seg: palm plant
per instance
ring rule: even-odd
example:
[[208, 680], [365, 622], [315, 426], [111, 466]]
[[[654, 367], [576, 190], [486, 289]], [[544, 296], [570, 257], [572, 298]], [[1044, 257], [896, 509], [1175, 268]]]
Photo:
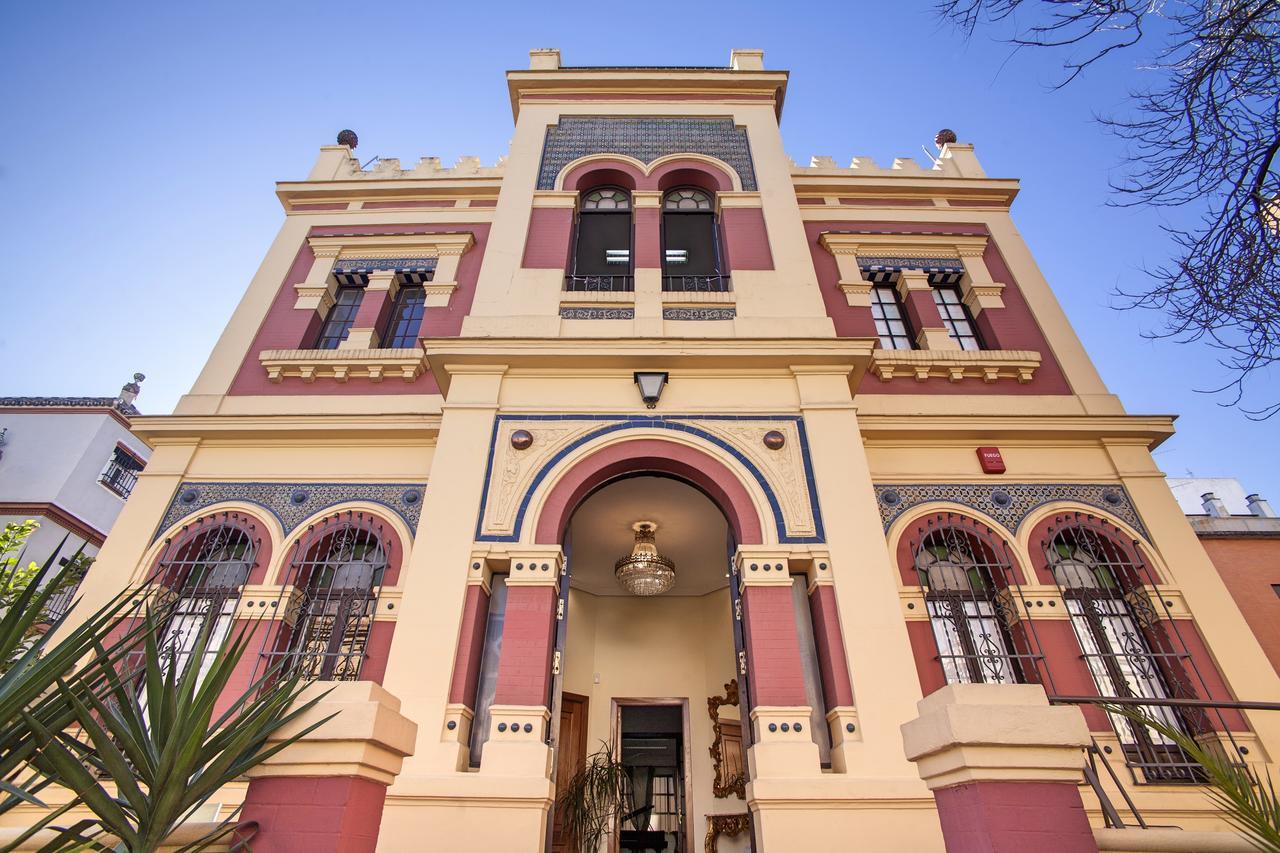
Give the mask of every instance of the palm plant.
[[1202, 768], [1209, 784], [1208, 797], [1223, 813], [1224, 818], [1256, 848], [1269, 853], [1280, 853], [1280, 798], [1269, 772], [1260, 773], [1248, 764], [1233, 760], [1220, 749], [1207, 746], [1181, 730], [1132, 707], [1103, 705], [1109, 713], [1119, 715], [1156, 732], [1174, 743]]
[[[302, 685], [297, 676], [284, 677], [273, 667], [232, 699], [223, 695], [248, 647], [256, 625], [240, 630], [224, 644], [213, 637], [216, 620], [207, 619], [191, 647], [180, 654], [160, 643], [169, 610], [163, 607], [138, 615], [129, 608], [137, 593], [126, 590], [75, 626], [66, 625], [70, 610], [51, 618], [47, 613], [49, 601], [78, 563], [74, 559], [55, 575], [51, 557], [0, 612], [0, 814], [24, 804], [43, 806], [38, 794], [53, 783], [69, 789], [73, 795], [67, 804], [46, 813], [10, 844], [15, 846], [37, 835], [47, 840], [41, 851], [110, 850], [150, 853], [222, 787], [329, 719], [269, 745], [267, 741], [323, 697], [294, 706]], [[199, 850], [235, 831], [230, 817], [183, 850]], [[75, 808], [87, 808], [94, 817], [63, 826], [57, 823]], [[0, 586], [12, 566], [0, 564]]]
[[601, 841], [614, 825], [631, 811], [631, 791], [629, 771], [610, 746], [602, 742], [600, 748], [586, 759], [584, 767], [571, 777], [557, 797], [556, 805], [565, 833], [578, 853], [596, 853]]

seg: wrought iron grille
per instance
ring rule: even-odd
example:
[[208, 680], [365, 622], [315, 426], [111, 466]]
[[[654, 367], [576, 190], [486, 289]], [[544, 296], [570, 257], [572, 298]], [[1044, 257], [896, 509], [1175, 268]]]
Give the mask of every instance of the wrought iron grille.
[[388, 561], [384, 544], [386, 538], [382, 522], [364, 512], [342, 511], [312, 526], [295, 547], [285, 584], [294, 587], [296, 599], [288, 607], [284, 618], [288, 626], [275, 639], [275, 649], [263, 652], [263, 662], [269, 666], [281, 661], [283, 674], [299, 674], [306, 680], [359, 681]]
[[727, 292], [731, 290], [731, 284], [729, 275], [713, 274], [711, 275], [664, 275], [662, 279], [662, 288], [664, 292]]
[[[1081, 513], [1069, 513], [1056, 517], [1041, 544], [1049, 568], [1065, 603], [1086, 664], [1101, 697], [1146, 706], [1148, 714], [1168, 726], [1196, 736], [1231, 732], [1220, 709], [1196, 704], [1212, 698], [1163, 596], [1157, 593], [1154, 599], [1148, 590], [1157, 590], [1157, 581], [1143, 559], [1139, 545], [1103, 519]], [[1203, 770], [1176, 744], [1157, 733], [1117, 715], [1109, 716], [1135, 780], [1153, 783], [1203, 783]]]
[[634, 292], [634, 278], [631, 274], [623, 275], [580, 275], [572, 274], [565, 277], [565, 290], [571, 292]]
[[958, 514], [940, 513], [922, 520], [911, 546], [913, 562], [925, 594], [927, 611], [942, 670], [948, 683], [1047, 683], [1048, 674], [1027, 603], [1014, 573], [1006, 544], [994, 531]]
[[145, 463], [118, 446], [99, 477], [99, 482], [118, 495], [123, 498], [128, 498], [136, 484], [139, 473], [145, 468]]
[[210, 635], [199, 664], [202, 671], [208, 668], [230, 632], [242, 590], [254, 565], [260, 543], [253, 520], [236, 512], [222, 512], [203, 517], [186, 525], [166, 550], [153, 581], [160, 589], [159, 601], [167, 617], [160, 644], [170, 665], [179, 674], [191, 664], [201, 632], [207, 628]]

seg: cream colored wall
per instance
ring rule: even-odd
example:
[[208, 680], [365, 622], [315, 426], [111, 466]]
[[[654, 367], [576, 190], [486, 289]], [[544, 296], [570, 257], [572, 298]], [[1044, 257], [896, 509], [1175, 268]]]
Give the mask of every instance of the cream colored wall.
[[[745, 813], [746, 802], [733, 797], [718, 799], [712, 795], [713, 770], [709, 752], [713, 732], [706, 702], [709, 695], [722, 695], [724, 683], [735, 677], [730, 598], [726, 588], [701, 597], [663, 597], [648, 599], [625, 596], [596, 596], [571, 589], [566, 647], [564, 690], [589, 697], [588, 754], [611, 740], [611, 705], [614, 698], [672, 698], [688, 700], [691, 732], [687, 732], [692, 788], [687, 794], [687, 824], [694, 850], [700, 849], [708, 813]], [[724, 839], [719, 848], [725, 853], [745, 849], [740, 839]], [[592, 681], [597, 672], [601, 681]]]

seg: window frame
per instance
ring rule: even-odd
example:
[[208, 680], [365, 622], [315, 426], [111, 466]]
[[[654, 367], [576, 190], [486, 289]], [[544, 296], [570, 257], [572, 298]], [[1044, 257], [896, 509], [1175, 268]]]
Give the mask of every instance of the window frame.
[[[725, 270], [720, 231], [720, 218], [716, 212], [716, 194], [701, 187], [690, 185], [683, 185], [663, 190], [659, 209], [660, 217], [660, 253], [662, 280], [662, 291], [667, 292], [728, 292], [731, 288], [731, 280]], [[708, 274], [683, 275], [669, 271], [667, 257], [667, 216], [706, 216], [710, 224], [712, 272]], [[693, 192], [705, 197], [707, 206], [690, 209], [668, 208], [668, 201], [673, 195], [683, 192]]]
[[[876, 327], [881, 349], [894, 350], [910, 350], [918, 348], [913, 329], [896, 285], [888, 282], [881, 282], [871, 284], [871, 314]], [[891, 305], [897, 313], [897, 317], [877, 316], [884, 312], [876, 310]], [[893, 333], [889, 324], [895, 321], [900, 322], [903, 328], [902, 335]], [[887, 290], [891, 300], [887, 302], [879, 298]], [[882, 322], [889, 331], [887, 334], [879, 331]], [[897, 338], [901, 338], [906, 346], [896, 346]], [[890, 346], [884, 345], [887, 336], [894, 345]]]
[[[385, 348], [401, 349], [416, 348], [421, 337], [422, 326], [425, 318], [426, 296], [426, 284], [408, 283], [401, 283], [394, 300], [381, 337], [381, 345]], [[407, 301], [411, 294], [420, 297], [418, 301], [412, 304]], [[406, 317], [406, 308], [411, 316]]]
[[[613, 185], [602, 185], [580, 192], [572, 236], [572, 255], [566, 277], [565, 290], [570, 291], [630, 291], [634, 289], [635, 237], [634, 198], [632, 192], [624, 187]], [[589, 233], [589, 229], [584, 229], [584, 216], [589, 223], [596, 217], [618, 217], [627, 216], [627, 262], [625, 270], [617, 273], [598, 273], [581, 271], [583, 232]], [[619, 193], [626, 197], [626, 207], [600, 209], [586, 206], [588, 199], [593, 195], [607, 191]]]
[[[986, 349], [973, 317], [964, 301], [962, 287], [958, 284], [931, 282], [931, 295], [942, 322], [952, 340], [957, 342], [962, 350], [979, 351]], [[951, 302], [939, 297], [943, 294], [954, 294], [955, 301]], [[957, 326], [962, 322], [969, 331], [964, 335]], [[971, 342], [973, 346], [968, 346], [965, 342]]]
[[[363, 301], [368, 282], [359, 285], [349, 284], [340, 285], [335, 289], [334, 298], [320, 326], [312, 349], [325, 350], [337, 349], [341, 343], [347, 339]], [[354, 302], [343, 302], [343, 296], [354, 293]], [[340, 311], [345, 312], [349, 311], [349, 316], [334, 316]]]

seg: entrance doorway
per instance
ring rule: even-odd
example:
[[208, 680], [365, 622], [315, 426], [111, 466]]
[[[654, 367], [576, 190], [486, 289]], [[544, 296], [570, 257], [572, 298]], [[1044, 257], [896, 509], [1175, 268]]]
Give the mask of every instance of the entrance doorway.
[[683, 851], [687, 848], [686, 811], [690, 764], [688, 730], [688, 701], [681, 699], [616, 699], [614, 703], [613, 726], [614, 739], [631, 783], [632, 810], [621, 822], [618, 843], [619, 853], [661, 853]]

